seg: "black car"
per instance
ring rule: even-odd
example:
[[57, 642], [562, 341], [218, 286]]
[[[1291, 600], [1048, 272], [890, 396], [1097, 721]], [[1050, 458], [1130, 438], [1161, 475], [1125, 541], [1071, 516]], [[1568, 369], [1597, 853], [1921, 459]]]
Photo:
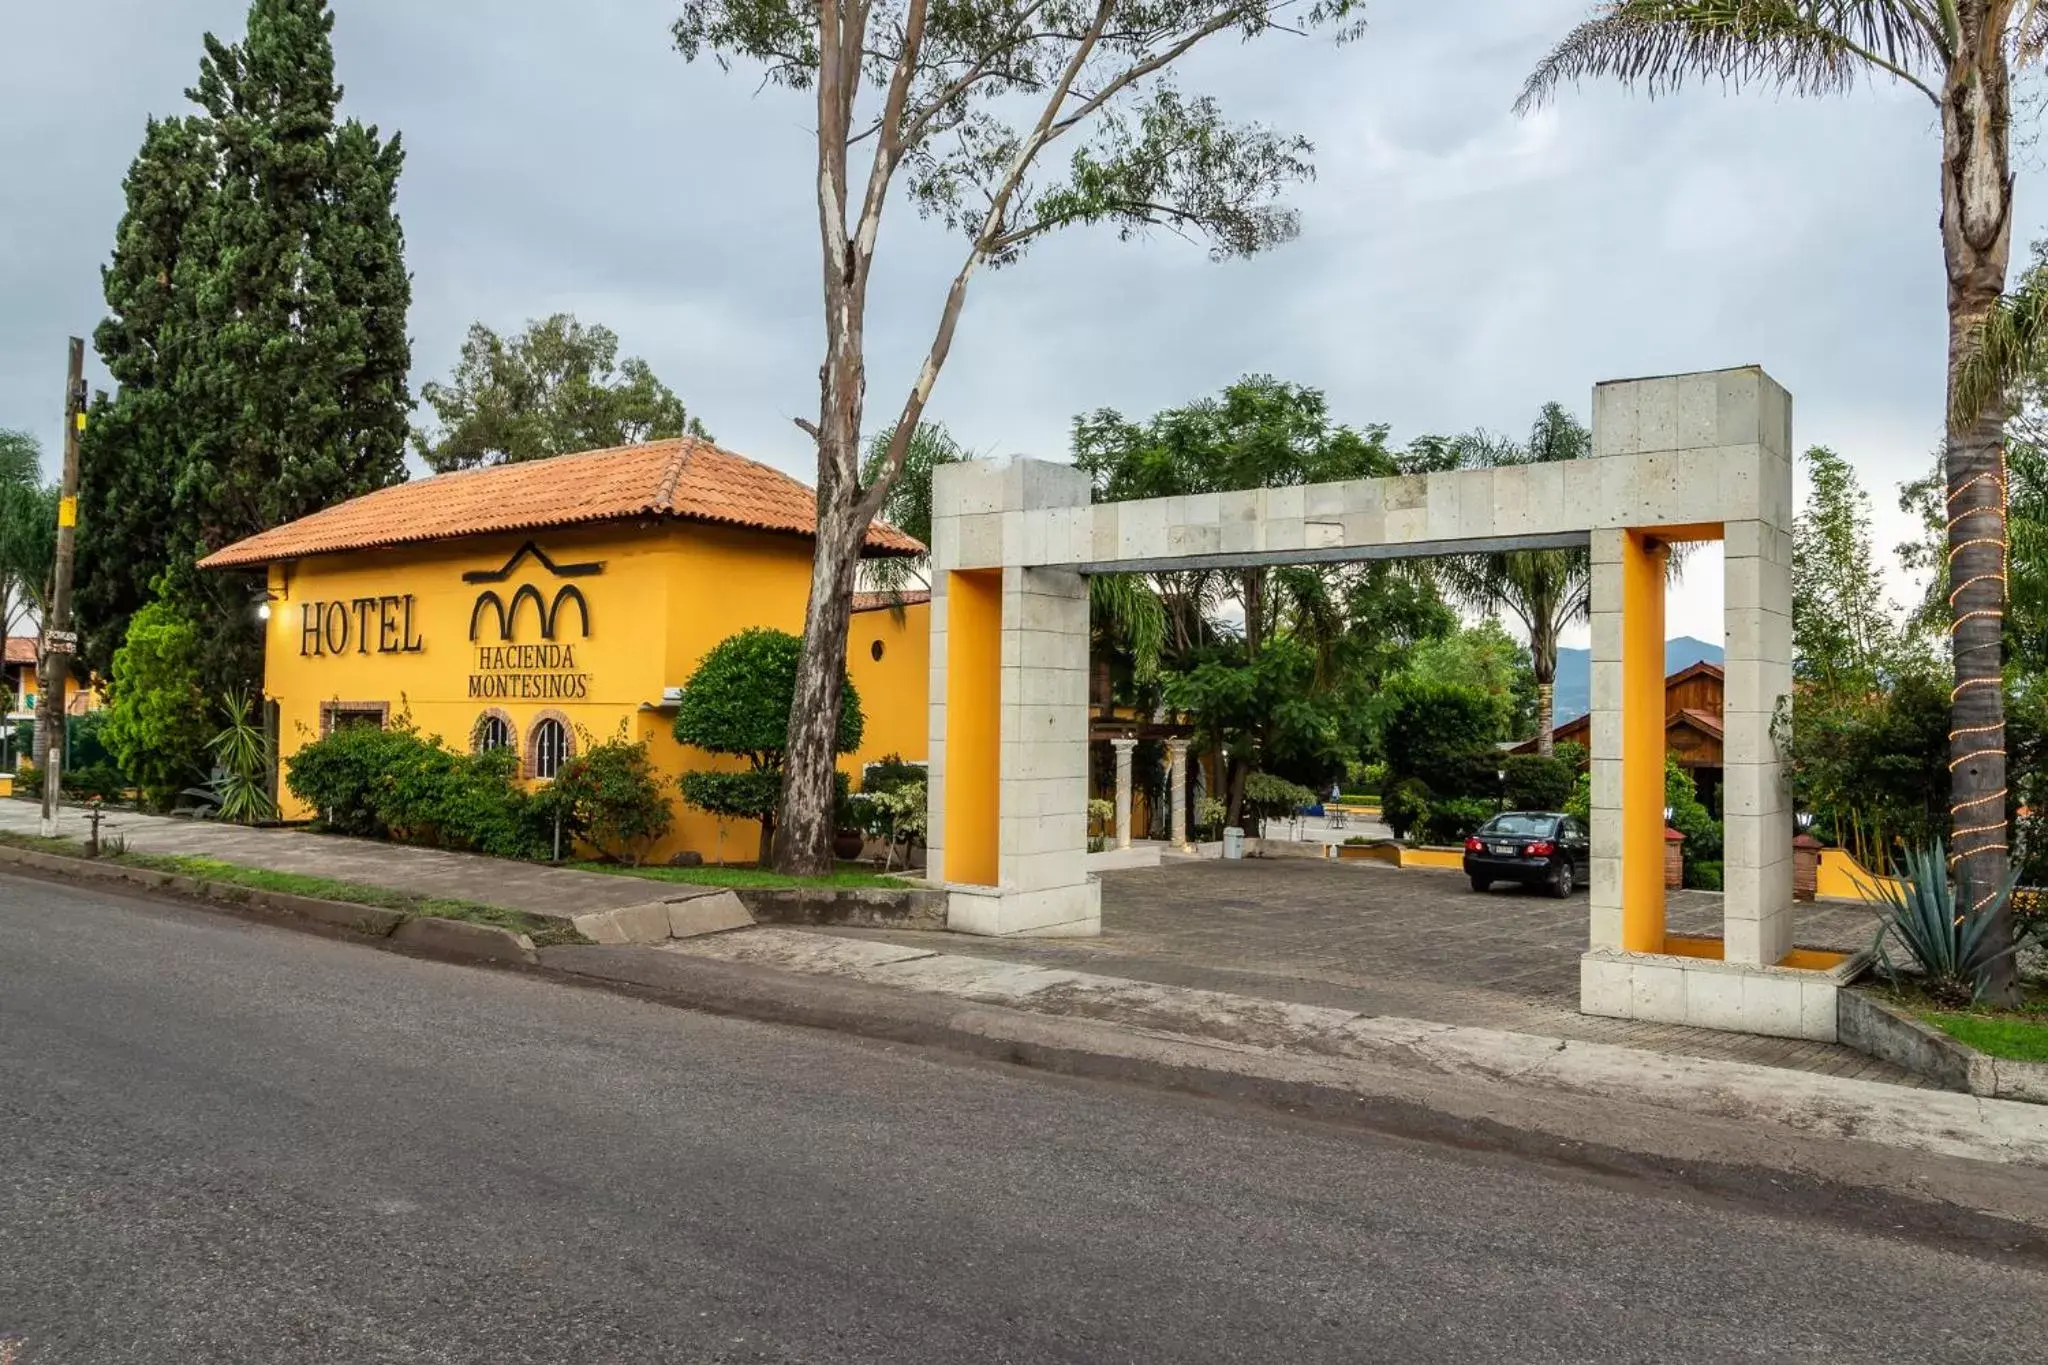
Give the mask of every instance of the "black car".
[[1486, 892], [1496, 881], [1512, 881], [1527, 886], [1544, 886], [1554, 897], [1565, 898], [1587, 879], [1590, 862], [1590, 843], [1583, 823], [1571, 816], [1553, 812], [1506, 812], [1492, 818], [1466, 841], [1463, 866], [1475, 891]]

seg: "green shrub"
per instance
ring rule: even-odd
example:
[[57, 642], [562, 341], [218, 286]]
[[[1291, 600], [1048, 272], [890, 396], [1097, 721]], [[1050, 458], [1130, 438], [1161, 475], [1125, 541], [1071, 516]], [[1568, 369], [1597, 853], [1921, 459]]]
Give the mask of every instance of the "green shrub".
[[1440, 797], [1494, 795], [1499, 712], [1495, 699], [1478, 688], [1401, 676], [1387, 686], [1380, 737], [1390, 779], [1424, 779]]
[[1879, 970], [1894, 986], [1902, 985], [1900, 972], [1890, 953], [1893, 946], [1902, 949], [1919, 975], [1917, 985], [1938, 1003], [1962, 1005], [1981, 997], [1993, 967], [2016, 948], [1994, 948], [1988, 928], [2015, 888], [2011, 880], [1992, 890], [1994, 894], [1980, 907], [1973, 887], [1958, 888], [1950, 881], [1944, 845], [1938, 839], [1929, 846], [1911, 850], [1898, 862], [1897, 881], [1876, 882], [1881, 921], [1873, 946]]
[[133, 779], [147, 804], [160, 809], [205, 772], [207, 743], [213, 734], [207, 703], [200, 684], [201, 644], [197, 626], [167, 602], [157, 601], [145, 606], [131, 618], [124, 644], [113, 655], [108, 716], [99, 734], [121, 769]]
[[[65, 796], [78, 800], [87, 800], [97, 797], [104, 803], [124, 800], [129, 785], [124, 775], [110, 762], [103, 761], [81, 768], [65, 768], [62, 779]], [[35, 783], [35, 794], [41, 796], [41, 783], [39, 775]]]
[[[766, 628], [753, 628], [728, 637], [710, 650], [686, 684], [672, 732], [680, 743], [707, 752], [744, 758], [749, 766], [742, 772], [697, 771], [684, 774], [679, 782], [687, 802], [716, 816], [760, 822], [759, 861], [765, 866], [770, 859], [780, 794], [784, 753], [802, 642], [794, 635]], [[864, 727], [861, 703], [850, 678], [842, 677], [843, 700], [835, 746], [840, 754], [858, 750]], [[839, 774], [842, 796], [848, 779]]]
[[1421, 822], [1420, 833], [1422, 842], [1433, 844], [1460, 844], [1497, 812], [1497, 803], [1480, 798], [1463, 797], [1439, 801], [1432, 804]]
[[898, 754], [892, 753], [867, 766], [863, 774], [860, 789], [863, 794], [883, 793], [914, 784], [923, 785], [927, 779], [926, 765], [904, 761]]
[[1689, 888], [1707, 891], [1723, 891], [1723, 863], [1719, 861], [1701, 861], [1686, 867], [1684, 875], [1684, 885]]
[[1506, 774], [1504, 792], [1507, 805], [1514, 809], [1537, 811], [1559, 811], [1570, 797], [1576, 775], [1573, 768], [1556, 758], [1537, 755], [1510, 755], [1503, 761], [1502, 767]]
[[1574, 741], [1564, 741], [1554, 744], [1553, 757], [1575, 773], [1586, 770], [1590, 763], [1590, 752], [1586, 746]]
[[[548, 848], [553, 809], [536, 809], [536, 801], [518, 782], [518, 756], [508, 748], [472, 754], [452, 752], [438, 737], [421, 737], [411, 723], [401, 720], [388, 729], [350, 725], [302, 748], [286, 760], [286, 785], [302, 801], [316, 809], [328, 827], [339, 833], [511, 857], [543, 857]], [[569, 836], [579, 832], [573, 822], [564, 827]]]
[[1244, 808], [1263, 824], [1266, 819], [1285, 818], [1300, 810], [1317, 804], [1317, 794], [1308, 788], [1272, 774], [1254, 772], [1247, 777], [1244, 787]]
[[637, 866], [649, 848], [667, 834], [673, 823], [672, 811], [650, 759], [646, 741], [628, 741], [623, 735], [588, 748], [565, 764], [552, 783], [556, 796], [573, 813], [584, 840], [609, 858]]
[[1406, 840], [1411, 830], [1427, 816], [1434, 797], [1427, 783], [1418, 778], [1405, 778], [1395, 783], [1385, 795], [1382, 806], [1382, 819], [1398, 839]]

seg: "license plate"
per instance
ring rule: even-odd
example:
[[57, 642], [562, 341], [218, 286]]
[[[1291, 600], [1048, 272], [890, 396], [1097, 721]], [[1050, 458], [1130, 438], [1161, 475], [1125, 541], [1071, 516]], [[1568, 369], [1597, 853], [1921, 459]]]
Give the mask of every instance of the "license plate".
[[1514, 856], [1518, 854], [1518, 848], [1512, 845], [1495, 844], [1490, 846], [1490, 852], [1497, 856]]

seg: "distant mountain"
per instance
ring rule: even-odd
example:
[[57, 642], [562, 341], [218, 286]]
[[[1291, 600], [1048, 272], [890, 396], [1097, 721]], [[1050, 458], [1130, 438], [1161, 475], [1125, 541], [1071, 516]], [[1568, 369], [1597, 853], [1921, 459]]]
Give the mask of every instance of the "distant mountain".
[[[1590, 650], [1560, 648], [1555, 685], [1554, 719], [1558, 724], [1577, 718], [1590, 710]], [[1723, 661], [1723, 647], [1690, 637], [1667, 640], [1665, 666], [1667, 675], [1702, 661], [1720, 665]]]

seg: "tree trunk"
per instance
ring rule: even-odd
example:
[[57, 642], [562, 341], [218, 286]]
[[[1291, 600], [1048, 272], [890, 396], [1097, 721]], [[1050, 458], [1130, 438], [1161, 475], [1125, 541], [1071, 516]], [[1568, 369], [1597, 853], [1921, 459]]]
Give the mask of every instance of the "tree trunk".
[[1249, 765], [1240, 757], [1231, 757], [1226, 762], [1226, 787], [1227, 797], [1226, 824], [1243, 829], [1244, 790], [1250, 771]]
[[771, 813], [760, 821], [757, 851], [757, 866], [766, 869], [772, 865], [776, 819]]
[[1554, 704], [1555, 688], [1554, 677], [1546, 678], [1539, 674], [1537, 684], [1537, 719], [1536, 744], [1538, 754], [1545, 757], [1554, 756]]
[[[2003, 432], [2006, 404], [2000, 400], [1981, 413], [1959, 417], [1953, 410], [1954, 381], [1977, 328], [1995, 305], [2005, 285], [2010, 251], [2012, 185], [2009, 167], [2010, 81], [2003, 41], [2011, 0], [1976, 0], [1959, 5], [1959, 52], [1945, 82], [1943, 104], [1942, 231], [1949, 289], [1949, 429], [1946, 464], [1952, 650], [1956, 684], [1952, 702], [1951, 805], [1953, 868], [1972, 905], [1984, 904], [2003, 885], [2009, 869], [2002, 655], [2006, 546]], [[1987, 997], [2001, 1003], [2017, 1003], [2016, 971], [2010, 954], [2000, 958], [1987, 983]], [[1989, 932], [1989, 948], [1996, 952], [2012, 944], [2010, 909], [2001, 904]]]
[[820, 876], [835, 870], [834, 851], [837, 744], [854, 580], [867, 523], [858, 514], [859, 487], [821, 485], [811, 587], [788, 734], [777, 837], [773, 853], [774, 869], [787, 875]]

